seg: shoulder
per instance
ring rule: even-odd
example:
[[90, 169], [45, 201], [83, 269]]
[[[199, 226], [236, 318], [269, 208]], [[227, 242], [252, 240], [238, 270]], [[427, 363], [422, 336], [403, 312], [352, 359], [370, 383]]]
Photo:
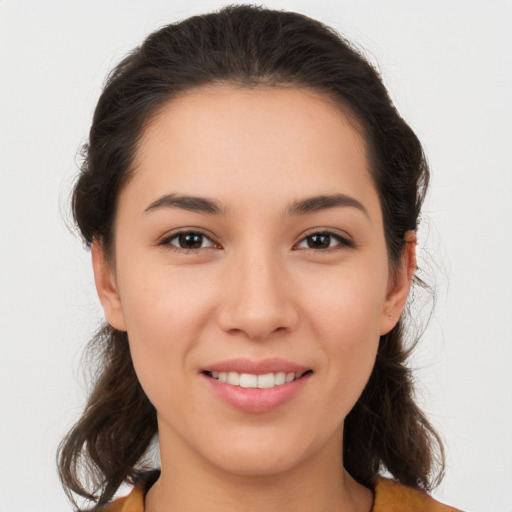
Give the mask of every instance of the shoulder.
[[118, 499], [107, 505], [101, 509], [101, 512], [144, 512], [145, 505], [144, 505], [146, 493], [159, 477], [160, 472], [156, 470], [154, 471], [150, 471], [139, 476], [131, 492], [126, 496]]
[[422, 491], [408, 487], [386, 478], [379, 477], [374, 480], [372, 484], [375, 496], [374, 504], [371, 512], [461, 512], [456, 509], [438, 502]]
[[[371, 512], [461, 512], [457, 509], [440, 503], [429, 496], [424, 492], [408, 487], [386, 478], [379, 477], [374, 479], [372, 485], [375, 496], [374, 503]], [[134, 488], [128, 496], [121, 498], [103, 508], [101, 512], [144, 512], [144, 498], [149, 486], [147, 480], [139, 483]]]
[[144, 490], [142, 486], [136, 486], [131, 492], [130, 494], [122, 498], [120, 498], [102, 508], [100, 512], [144, 512], [144, 498], [145, 494]]

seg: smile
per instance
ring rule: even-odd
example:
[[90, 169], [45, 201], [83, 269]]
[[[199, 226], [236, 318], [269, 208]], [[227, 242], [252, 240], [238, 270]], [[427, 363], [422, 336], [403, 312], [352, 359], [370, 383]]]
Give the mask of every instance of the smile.
[[216, 363], [203, 369], [201, 373], [211, 391], [223, 402], [229, 406], [246, 413], [266, 413], [278, 408], [293, 400], [307, 385], [314, 373], [312, 369], [281, 359], [268, 359], [261, 361], [252, 361], [245, 359], [237, 359]]
[[244, 388], [250, 388], [267, 389], [293, 382], [295, 380], [303, 376], [306, 372], [302, 373], [288, 372], [275, 372], [257, 375], [248, 373], [240, 373], [233, 371], [227, 372], [207, 371], [206, 374], [210, 377], [221, 382], [234, 386], [238, 386]]

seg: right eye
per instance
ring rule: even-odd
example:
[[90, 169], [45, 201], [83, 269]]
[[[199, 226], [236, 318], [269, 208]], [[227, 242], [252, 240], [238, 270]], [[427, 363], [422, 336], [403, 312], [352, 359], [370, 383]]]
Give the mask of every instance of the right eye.
[[208, 236], [200, 232], [190, 231], [181, 231], [163, 239], [159, 245], [168, 246], [174, 250], [181, 250], [189, 252], [192, 251], [196, 251], [207, 248], [217, 247], [218, 245], [211, 240]]

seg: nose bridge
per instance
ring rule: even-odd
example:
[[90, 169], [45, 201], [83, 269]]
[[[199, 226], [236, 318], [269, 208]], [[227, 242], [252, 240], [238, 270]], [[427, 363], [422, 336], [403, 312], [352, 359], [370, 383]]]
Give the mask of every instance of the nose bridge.
[[287, 297], [287, 289], [284, 278], [282, 261], [272, 249], [264, 244], [251, 244], [234, 254], [228, 266], [227, 289], [223, 306], [222, 317], [223, 328], [229, 331], [236, 331], [243, 332], [252, 339], [264, 338], [273, 332], [278, 330], [291, 329], [294, 324], [294, 315], [293, 308]]

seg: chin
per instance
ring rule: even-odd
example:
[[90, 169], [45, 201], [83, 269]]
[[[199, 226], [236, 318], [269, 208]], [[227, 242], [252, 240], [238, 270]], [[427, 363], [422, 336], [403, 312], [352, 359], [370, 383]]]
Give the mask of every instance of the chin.
[[287, 472], [300, 465], [303, 461], [308, 459], [320, 448], [316, 445], [322, 443], [306, 443], [307, 436], [300, 432], [292, 433], [288, 431], [284, 432], [261, 431], [253, 435], [246, 433], [237, 438], [232, 436], [227, 446], [225, 438], [217, 443], [212, 439], [210, 447], [215, 449], [208, 454], [204, 452], [213, 464], [225, 471], [242, 476], [269, 476]]
[[285, 473], [296, 467], [299, 462], [297, 453], [288, 454], [284, 453], [265, 453], [261, 452], [255, 453], [247, 453], [241, 454], [237, 453], [227, 456], [219, 457], [215, 464], [216, 466], [229, 473], [241, 476], [262, 477]]

